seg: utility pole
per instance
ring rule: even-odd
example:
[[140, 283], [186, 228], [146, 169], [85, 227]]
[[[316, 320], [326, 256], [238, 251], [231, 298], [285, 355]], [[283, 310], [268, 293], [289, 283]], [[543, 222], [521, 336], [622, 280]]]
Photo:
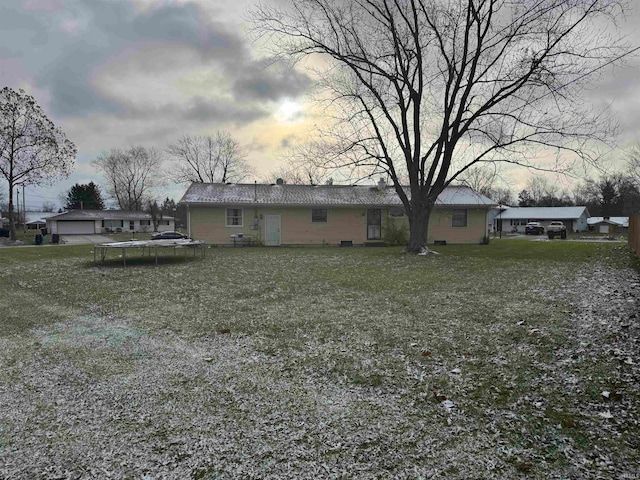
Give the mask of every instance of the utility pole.
[[23, 213], [24, 217], [23, 226], [23, 233], [27, 234], [26, 233], [26, 212], [25, 193], [25, 188], [24, 185], [22, 189], [23, 199], [23, 204], [22, 202], [23, 208]]
[[19, 194], [19, 187], [16, 187], [16, 211], [17, 215], [15, 220], [14, 218], [14, 221], [17, 225], [19, 228], [20, 217], [20, 213]]

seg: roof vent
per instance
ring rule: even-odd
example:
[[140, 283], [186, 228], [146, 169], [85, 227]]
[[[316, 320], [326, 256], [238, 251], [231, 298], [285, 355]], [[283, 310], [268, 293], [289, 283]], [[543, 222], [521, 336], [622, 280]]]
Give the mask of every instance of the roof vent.
[[277, 178], [276, 180], [276, 184], [279, 185], [284, 185], [284, 180], [281, 178]]

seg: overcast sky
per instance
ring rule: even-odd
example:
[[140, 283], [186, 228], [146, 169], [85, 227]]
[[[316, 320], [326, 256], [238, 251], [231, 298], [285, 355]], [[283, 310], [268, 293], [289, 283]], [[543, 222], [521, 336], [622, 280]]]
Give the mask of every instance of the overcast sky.
[[[75, 171], [70, 178], [49, 188], [27, 187], [27, 208], [39, 209], [44, 201], [59, 203], [58, 194], [67, 191], [74, 183], [103, 182], [89, 163], [102, 151], [138, 144], [162, 149], [184, 134], [211, 134], [218, 130], [227, 130], [241, 143], [260, 179], [277, 169], [289, 147], [299, 142], [317, 119], [311, 118], [304, 97], [313, 84], [304, 71], [294, 71], [284, 65], [265, 61], [264, 52], [251, 42], [246, 33], [247, 10], [256, 2], [243, 0], [0, 0], [0, 86], [22, 88], [35, 97], [47, 114], [78, 147]], [[630, 67], [609, 72], [591, 96], [595, 105], [609, 104], [618, 115], [622, 127], [621, 144], [640, 140], [640, 95], [638, 59], [629, 59]], [[625, 27], [635, 45], [640, 45], [634, 20]], [[167, 192], [178, 200], [184, 188], [174, 187]]]

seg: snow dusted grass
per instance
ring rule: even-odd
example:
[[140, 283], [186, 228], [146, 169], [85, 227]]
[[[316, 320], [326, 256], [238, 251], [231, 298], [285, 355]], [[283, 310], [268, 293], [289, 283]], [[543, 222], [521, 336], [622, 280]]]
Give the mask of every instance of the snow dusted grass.
[[398, 249], [209, 249], [206, 259], [164, 259], [160, 267], [147, 263], [93, 265], [90, 247], [59, 247], [0, 250], [0, 413], [0, 478], [236, 478], [634, 478], [640, 464], [638, 317], [640, 281], [623, 246], [566, 242], [523, 242], [503, 240], [487, 246], [445, 246], [439, 255], [420, 257], [405, 255]]

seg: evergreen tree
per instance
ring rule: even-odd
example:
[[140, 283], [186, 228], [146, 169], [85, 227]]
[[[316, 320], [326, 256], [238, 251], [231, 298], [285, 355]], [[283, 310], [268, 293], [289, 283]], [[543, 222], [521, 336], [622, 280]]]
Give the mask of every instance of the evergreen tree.
[[98, 186], [95, 183], [91, 182], [88, 184], [76, 184], [67, 192], [65, 208], [67, 210], [104, 210], [104, 202]]

